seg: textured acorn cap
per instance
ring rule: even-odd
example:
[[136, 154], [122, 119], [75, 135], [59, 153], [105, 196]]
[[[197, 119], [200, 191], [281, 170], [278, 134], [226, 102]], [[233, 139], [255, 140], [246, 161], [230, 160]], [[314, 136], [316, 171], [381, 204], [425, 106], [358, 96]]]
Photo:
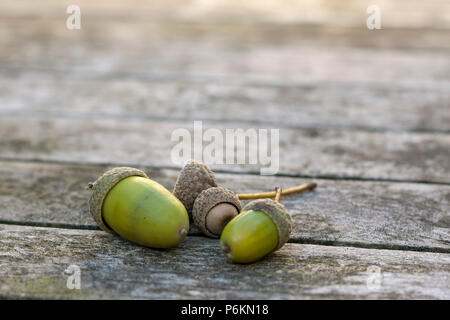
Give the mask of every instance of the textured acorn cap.
[[138, 176], [148, 178], [146, 174], [142, 171], [134, 168], [126, 167], [116, 167], [106, 172], [101, 176], [93, 183], [91, 183], [87, 186], [93, 191], [91, 196], [89, 200], [89, 206], [90, 212], [94, 219], [102, 230], [115, 234], [115, 232], [107, 226], [103, 219], [102, 214], [102, 209], [104, 200], [109, 192], [117, 183], [126, 178], [132, 176]]
[[208, 166], [202, 163], [190, 160], [184, 166], [179, 174], [174, 187], [173, 193], [184, 205], [189, 215], [190, 219], [192, 219], [192, 211], [194, 202], [198, 195], [204, 190], [213, 187], [217, 187], [217, 183], [214, 174]]
[[235, 206], [239, 214], [241, 208], [241, 204], [236, 194], [230, 190], [220, 187], [212, 187], [202, 191], [195, 200], [193, 207], [192, 214], [194, 222], [199, 229], [205, 234], [211, 237], [217, 238], [220, 236], [210, 232], [206, 227], [206, 217], [210, 210], [220, 203], [229, 203]]
[[271, 199], [259, 199], [248, 203], [242, 210], [242, 212], [249, 210], [257, 211], [261, 211], [265, 213], [272, 219], [276, 226], [278, 231], [278, 244], [275, 250], [277, 250], [283, 246], [289, 239], [292, 228], [292, 220], [290, 215], [284, 205]]

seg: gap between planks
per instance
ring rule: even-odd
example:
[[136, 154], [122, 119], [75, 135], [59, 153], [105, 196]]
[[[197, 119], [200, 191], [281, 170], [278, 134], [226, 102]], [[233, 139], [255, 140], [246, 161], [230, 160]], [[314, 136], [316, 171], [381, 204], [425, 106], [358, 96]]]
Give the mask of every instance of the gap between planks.
[[[368, 249], [385, 250], [409, 251], [418, 252], [443, 253], [450, 253], [450, 249], [432, 247], [420, 246], [415, 247], [406, 245], [384, 244], [368, 243], [333, 240], [320, 240], [304, 238], [299, 237], [294, 239], [293, 238], [289, 239], [287, 243], [298, 244], [302, 244], [337, 247], [348, 247]], [[102, 231], [97, 225], [83, 225], [67, 223], [40, 222], [38, 221], [26, 221], [0, 220], [0, 225], [22, 226], [42, 228], [67, 229], [72, 230], [81, 230]], [[197, 237], [208, 238], [201, 233], [201, 232], [197, 230], [187, 235], [190, 237]]]
[[[426, 244], [426, 242], [415, 245], [404, 244], [400, 243], [378, 243], [371, 241], [365, 243], [354, 238], [354, 240], [350, 238], [341, 240], [337, 240], [332, 237], [327, 237], [324, 239], [316, 239], [299, 235], [297, 235], [289, 241], [291, 243], [321, 245], [330, 246], [349, 247], [379, 249], [397, 250], [408, 251], [429, 252], [450, 253], [450, 249], [445, 247], [433, 247]], [[95, 230], [100, 230], [95, 224], [86, 223], [56, 222], [51, 222], [27, 220], [18, 221], [10, 218], [0, 219], [0, 224], [11, 225], [18, 225], [34, 227], [44, 227], [66, 229]], [[189, 236], [203, 236], [196, 228], [192, 228]], [[25, 207], [20, 210], [24, 216], [33, 216]], [[90, 164], [85, 166], [96, 167], [105, 166], [107, 165], [95, 164]], [[175, 171], [174, 169], [164, 169], [159, 167], [156, 171], [164, 170]], [[49, 165], [51, 167], [58, 164], [50, 164], [41, 161], [41, 163]], [[82, 166], [81, 164], [77, 163], [71, 165], [78, 166]], [[66, 162], [61, 165], [68, 165]]]
[[[134, 167], [138, 167], [146, 169], [161, 170], [170, 170], [179, 171], [182, 167], [174, 166], [166, 166], [160, 165], [156, 166], [145, 164], [126, 162], [93, 162], [73, 161], [49, 159], [31, 158], [7, 157], [0, 157], [0, 161], [7, 162], [32, 163], [39, 164], [71, 165], [107, 167], [116, 167], [121, 166]], [[270, 176], [277, 177], [296, 178], [329, 180], [336, 181], [347, 181], [370, 182], [380, 182], [403, 183], [413, 183], [431, 185], [437, 185], [450, 186], [450, 182], [409, 179], [398, 179], [376, 178], [366, 178], [355, 176], [348, 176], [344, 177], [340, 176], [326, 175], [319, 174], [315, 175], [282, 173], [277, 173]], [[218, 173], [238, 175], [250, 175], [261, 176], [260, 171], [253, 171], [249, 170], [243, 171], [237, 171], [221, 169], [214, 169], [214, 172]]]

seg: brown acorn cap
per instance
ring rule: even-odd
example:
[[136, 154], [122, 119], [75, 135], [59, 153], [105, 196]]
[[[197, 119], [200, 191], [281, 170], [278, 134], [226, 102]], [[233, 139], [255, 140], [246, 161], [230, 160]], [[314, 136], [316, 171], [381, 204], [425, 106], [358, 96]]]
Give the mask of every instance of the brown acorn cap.
[[249, 210], [257, 211], [257, 210], [261, 211], [265, 213], [272, 219], [276, 226], [278, 231], [278, 244], [275, 250], [277, 250], [283, 246], [289, 239], [292, 228], [292, 220], [290, 215], [284, 205], [271, 199], [259, 199], [249, 202], [242, 210], [242, 212]]
[[230, 190], [220, 187], [213, 187], [202, 191], [195, 200], [193, 207], [192, 214], [195, 225], [205, 234], [211, 237], [217, 238], [220, 236], [210, 232], [206, 226], [206, 217], [210, 210], [220, 203], [228, 203], [234, 205], [239, 213], [241, 209], [241, 204], [236, 194]]
[[92, 194], [89, 200], [89, 204], [90, 212], [94, 219], [102, 230], [115, 234], [115, 232], [107, 226], [103, 219], [102, 214], [102, 209], [104, 200], [109, 192], [117, 183], [126, 178], [132, 176], [138, 176], [148, 178], [146, 174], [142, 171], [134, 168], [126, 167], [116, 167], [106, 172], [101, 176], [93, 183], [88, 184], [88, 189], [92, 189]]
[[184, 166], [179, 174], [174, 187], [173, 193], [184, 205], [189, 215], [190, 219], [192, 219], [192, 211], [194, 202], [198, 195], [204, 190], [213, 187], [217, 187], [217, 183], [214, 174], [208, 166], [202, 163], [191, 160], [190, 159]]

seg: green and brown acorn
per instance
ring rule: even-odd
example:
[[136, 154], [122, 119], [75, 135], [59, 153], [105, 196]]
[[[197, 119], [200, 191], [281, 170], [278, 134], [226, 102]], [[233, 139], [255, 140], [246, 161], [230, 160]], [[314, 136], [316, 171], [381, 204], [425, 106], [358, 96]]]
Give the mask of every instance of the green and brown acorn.
[[225, 225], [241, 211], [241, 204], [237, 196], [230, 190], [217, 186], [216, 178], [213, 172], [206, 164], [192, 160], [189, 160], [181, 170], [178, 176], [172, 193], [183, 203], [186, 208], [190, 218], [194, 223], [205, 235], [215, 238], [219, 237]]
[[[292, 219], [286, 208], [279, 201], [281, 194], [281, 188], [277, 188], [275, 195], [275, 200], [269, 199], [260, 199], [249, 202], [242, 210], [242, 212], [230, 221], [224, 228], [220, 238], [221, 246], [222, 250], [228, 259], [233, 262], [245, 264], [257, 261], [269, 254], [281, 248], [289, 239], [292, 228]], [[287, 190], [284, 194], [314, 189], [316, 186], [315, 182]], [[273, 193], [264, 193], [266, 194], [246, 195], [241, 195], [242, 198], [253, 198], [270, 195]]]
[[185, 238], [189, 230], [189, 217], [183, 204], [169, 191], [157, 182], [152, 180], [142, 171], [134, 168], [124, 167], [119, 167], [107, 171], [93, 183], [88, 184], [92, 192], [89, 202], [90, 211], [94, 219], [102, 230], [119, 235], [125, 239], [143, 246], [155, 248], [169, 248], [175, 246]]

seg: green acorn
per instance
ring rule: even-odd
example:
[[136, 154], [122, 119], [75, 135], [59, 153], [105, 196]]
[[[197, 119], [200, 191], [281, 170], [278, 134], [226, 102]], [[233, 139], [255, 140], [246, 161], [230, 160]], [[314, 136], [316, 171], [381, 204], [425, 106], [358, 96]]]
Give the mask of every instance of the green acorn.
[[189, 229], [189, 217], [183, 204], [169, 191], [158, 183], [148, 178], [145, 173], [137, 169], [125, 167], [119, 167], [107, 171], [93, 183], [89, 184], [89, 188], [93, 190], [89, 203], [90, 211], [94, 219], [102, 230], [118, 235], [132, 242], [145, 246], [155, 248], [169, 248], [175, 246], [185, 238]]
[[[228, 259], [236, 263], [251, 263], [260, 260], [265, 256], [281, 248], [289, 239], [292, 228], [292, 219], [286, 208], [279, 201], [281, 194], [281, 188], [277, 188], [275, 195], [275, 200], [269, 199], [263, 199], [255, 200], [249, 203], [243, 208], [241, 213], [231, 220], [224, 228], [220, 240], [222, 249]], [[316, 183], [310, 183], [298, 187], [287, 190], [282, 194], [287, 194], [302, 191], [311, 190], [316, 187]], [[272, 195], [272, 193], [259, 194], [237, 195], [242, 199], [250, 199]]]

